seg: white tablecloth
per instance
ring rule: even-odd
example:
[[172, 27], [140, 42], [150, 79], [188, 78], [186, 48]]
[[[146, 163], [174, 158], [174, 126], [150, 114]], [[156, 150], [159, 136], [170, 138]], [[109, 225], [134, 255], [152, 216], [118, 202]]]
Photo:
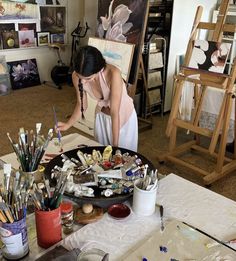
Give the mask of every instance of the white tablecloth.
[[[188, 181], [173, 174], [171, 174], [160, 181], [160, 186], [157, 195], [157, 203], [164, 205], [164, 217], [165, 221], [173, 219], [177, 219], [185, 222], [221, 240], [228, 240], [236, 237], [236, 202], [226, 198], [207, 189]], [[75, 247], [79, 247], [83, 249], [93, 247], [102, 249], [110, 254], [110, 261], [117, 260], [122, 260], [122, 256], [131, 248], [138, 243], [143, 240], [154, 230], [160, 227], [160, 216], [158, 210], [156, 213], [148, 217], [142, 217], [136, 216], [132, 211], [131, 216], [124, 220], [117, 220], [113, 219], [106, 214], [100, 221], [85, 226], [64, 240], [63, 244], [66, 248], [71, 249]]]

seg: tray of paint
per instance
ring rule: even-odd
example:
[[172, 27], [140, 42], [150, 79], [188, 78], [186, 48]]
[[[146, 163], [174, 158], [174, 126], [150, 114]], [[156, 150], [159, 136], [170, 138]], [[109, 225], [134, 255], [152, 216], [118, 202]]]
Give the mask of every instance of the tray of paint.
[[[111, 195], [104, 195], [107, 190], [106, 187], [111, 187], [118, 183], [118, 184], [123, 183], [121, 184], [133, 183], [126, 178], [126, 180], [113, 178], [110, 179], [98, 177], [98, 185], [86, 185], [94, 191], [94, 197], [77, 195], [73, 192], [69, 192], [65, 189], [64, 196], [68, 197], [79, 204], [90, 203], [98, 207], [107, 208], [111, 205], [121, 203], [132, 197], [132, 185], [130, 185], [129, 189], [123, 190], [121, 194], [114, 193]], [[98, 151], [102, 156], [107, 146], [88, 146], [90, 147], [85, 147], [68, 151], [58, 155], [49, 162], [46, 166], [45, 170], [45, 174], [46, 178], [49, 178], [51, 186], [55, 186], [57, 181], [57, 180], [52, 174], [56, 166], [62, 168], [66, 158], [71, 159], [75, 162], [78, 161], [80, 166], [81, 162], [79, 155], [82, 153], [88, 155], [93, 155], [93, 151]], [[116, 147], [112, 147], [112, 152], [108, 163], [105, 167], [99, 163], [99, 167], [103, 167], [105, 172], [111, 170], [118, 171], [125, 166], [127, 158], [135, 157], [138, 161], [140, 165], [144, 166], [144, 165], [148, 166], [148, 171], [154, 170], [153, 164], [146, 158], [142, 155], [133, 151], [122, 148]], [[122, 157], [122, 162], [121, 167], [114, 168], [114, 160], [115, 154], [118, 149], [121, 153]], [[107, 185], [101, 185], [102, 180], [109, 181], [113, 180], [115, 182], [112, 184], [108, 182]], [[72, 175], [74, 181], [78, 180], [77, 176]], [[84, 175], [91, 175], [89, 172]], [[123, 188], [123, 185], [118, 185]]]

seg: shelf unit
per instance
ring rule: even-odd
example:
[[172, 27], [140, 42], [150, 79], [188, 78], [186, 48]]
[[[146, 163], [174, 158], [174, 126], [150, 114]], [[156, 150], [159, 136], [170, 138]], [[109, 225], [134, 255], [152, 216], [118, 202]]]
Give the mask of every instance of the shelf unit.
[[157, 113], [161, 113], [163, 116], [165, 95], [166, 72], [167, 66], [166, 57], [168, 57], [168, 51], [170, 34], [173, 3], [173, 0], [159, 0], [157, 1], [150, 1], [149, 5], [149, 9], [148, 18], [145, 36], [143, 52], [143, 58], [144, 64], [145, 74], [147, 81], [147, 91], [142, 91], [141, 96], [142, 105], [141, 111], [142, 117], [146, 118], [152, 114]]
[[165, 38], [159, 36], [157, 37], [153, 37], [147, 46], [146, 51], [147, 52], [145, 62], [144, 64], [146, 69], [145, 68], [147, 82], [148, 92], [148, 99], [146, 99], [142, 102], [146, 105], [143, 113], [145, 117], [150, 115], [150, 113], [154, 113], [161, 112], [163, 115], [164, 88], [164, 84], [166, 73], [165, 66], [166, 68], [166, 42]]

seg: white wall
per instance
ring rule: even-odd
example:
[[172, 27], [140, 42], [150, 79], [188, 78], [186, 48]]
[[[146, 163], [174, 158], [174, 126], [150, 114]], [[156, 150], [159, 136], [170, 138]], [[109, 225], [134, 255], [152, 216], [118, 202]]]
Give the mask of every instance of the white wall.
[[211, 21], [212, 13], [216, 6], [217, 0], [174, 0], [172, 19], [171, 35], [168, 61], [167, 76], [164, 111], [169, 111], [171, 108], [172, 97], [173, 85], [173, 77], [175, 73], [176, 63], [176, 55], [185, 54], [186, 49], [190, 34], [197, 7], [200, 5], [204, 8], [202, 17], [201, 21], [205, 21], [206, 22]]
[[86, 37], [83, 42], [86, 43], [90, 35], [91, 36], [95, 36], [95, 34], [97, 26], [97, 20], [98, 4], [98, 0], [85, 0], [84, 13], [85, 14], [84, 19], [84, 23], [87, 22], [90, 28]]
[[[0, 55], [5, 55], [7, 61], [13, 61], [32, 58], [36, 58], [40, 76], [41, 81], [50, 81], [51, 79], [50, 74], [52, 69], [57, 63], [58, 58], [55, 51], [46, 47], [39, 47], [35, 48], [16, 49], [6, 50], [0, 50]], [[67, 0], [67, 34], [68, 44], [65, 49], [61, 54], [63, 61], [68, 65], [70, 60], [71, 46], [71, 32], [74, 30], [78, 23], [78, 21], [83, 21], [84, 13], [84, 0]]]

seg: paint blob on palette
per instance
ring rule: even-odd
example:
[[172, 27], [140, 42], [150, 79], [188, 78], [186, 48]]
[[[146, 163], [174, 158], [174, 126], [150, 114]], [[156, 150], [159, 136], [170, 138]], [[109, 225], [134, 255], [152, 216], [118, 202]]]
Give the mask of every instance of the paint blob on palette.
[[[159, 229], [150, 234], [149, 238], [135, 246], [125, 256], [121, 261], [132, 261], [139, 260], [140, 256], [144, 257], [148, 260], [176, 261], [185, 260], [197, 260], [206, 261], [225, 260], [232, 261], [236, 260], [236, 251], [233, 249], [223, 244], [202, 232], [188, 225], [176, 220], [173, 220], [166, 224], [164, 232]], [[213, 245], [212, 247], [208, 248], [209, 244]]]

